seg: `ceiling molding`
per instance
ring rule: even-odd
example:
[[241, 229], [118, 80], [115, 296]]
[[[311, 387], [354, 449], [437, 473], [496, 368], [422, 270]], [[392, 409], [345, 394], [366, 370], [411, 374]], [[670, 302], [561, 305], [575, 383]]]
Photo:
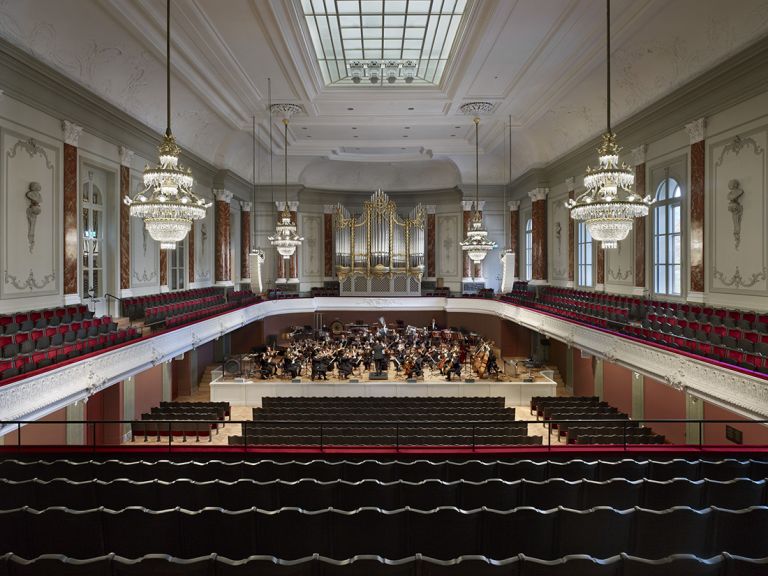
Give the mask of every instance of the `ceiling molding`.
[[[694, 119], [713, 115], [768, 90], [768, 40], [767, 35], [639, 112], [613, 126], [613, 130], [619, 135], [625, 151], [659, 139], [684, 129], [684, 125]], [[522, 198], [530, 188], [531, 178], [554, 184], [563, 181], [568, 177], [582, 175], [587, 164], [594, 161], [596, 149], [600, 143], [601, 135], [596, 135], [587, 142], [575, 148], [544, 166], [530, 169], [512, 182], [513, 196]]]

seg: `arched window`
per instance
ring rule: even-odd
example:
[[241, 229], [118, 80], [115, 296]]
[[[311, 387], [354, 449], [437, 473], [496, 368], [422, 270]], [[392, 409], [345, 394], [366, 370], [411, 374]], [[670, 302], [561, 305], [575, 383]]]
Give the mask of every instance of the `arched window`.
[[525, 231], [525, 280], [532, 280], [532, 219], [530, 218], [526, 220]]
[[577, 225], [577, 263], [578, 275], [577, 279], [580, 286], [593, 286], [593, 246], [591, 234], [587, 228], [585, 222], [581, 221]]
[[681, 267], [682, 257], [682, 191], [679, 183], [673, 178], [667, 176], [658, 185], [656, 191], [656, 202], [653, 209], [653, 286], [655, 294], [670, 295], [682, 295], [682, 271]]
[[92, 295], [97, 298], [103, 296], [105, 290], [104, 281], [104, 270], [105, 266], [104, 257], [104, 208], [102, 192], [94, 181], [93, 172], [88, 172], [88, 177], [82, 186], [81, 216], [82, 244], [82, 285], [83, 297], [86, 298]]

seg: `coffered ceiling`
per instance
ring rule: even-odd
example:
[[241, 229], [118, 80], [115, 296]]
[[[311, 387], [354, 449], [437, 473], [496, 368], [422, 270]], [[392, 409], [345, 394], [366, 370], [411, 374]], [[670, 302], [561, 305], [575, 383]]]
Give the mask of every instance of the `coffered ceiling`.
[[[510, 179], [507, 156], [507, 125], [512, 127], [512, 177], [558, 157], [598, 134], [605, 124], [605, 3], [601, 0], [467, 0], [455, 43], [437, 83], [328, 83], [318, 62], [301, 0], [172, 0], [173, 128], [181, 146], [222, 167], [251, 178], [251, 116], [257, 116], [261, 181], [268, 179], [265, 151], [270, 147], [267, 78], [271, 78], [272, 102], [300, 103], [306, 112], [293, 118], [289, 127], [290, 179], [296, 182], [304, 165], [320, 157], [346, 158], [351, 161], [434, 157], [453, 159], [465, 180], [474, 181], [474, 132], [471, 119], [460, 113], [462, 103], [481, 99], [494, 104], [493, 112], [480, 123], [481, 183], [500, 183]], [[160, 132], [164, 127], [165, 2], [158, 0], [0, 0], [0, 35]], [[768, 0], [612, 0], [613, 100], [614, 122], [633, 114], [768, 33]], [[282, 154], [282, 125], [274, 121], [271, 137], [276, 154]]]

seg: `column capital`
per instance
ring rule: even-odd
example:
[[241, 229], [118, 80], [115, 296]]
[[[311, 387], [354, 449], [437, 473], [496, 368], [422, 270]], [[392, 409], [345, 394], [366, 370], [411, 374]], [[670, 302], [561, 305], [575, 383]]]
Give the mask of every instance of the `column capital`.
[[76, 147], [78, 146], [79, 138], [84, 128], [68, 120], [63, 120], [61, 124], [63, 135], [63, 139], [66, 144]]
[[574, 177], [569, 177], [565, 179], [566, 188], [568, 192], [572, 192], [575, 191], [576, 186]]
[[474, 204], [474, 200], [464, 200], [460, 202], [462, 203], [461, 204], [464, 212], [472, 211], [473, 209]]
[[532, 202], [542, 201], [546, 199], [549, 192], [549, 188], [545, 188], [537, 188], [529, 192], [528, 194]]
[[213, 189], [213, 193], [216, 201], [220, 201], [225, 202], [229, 204], [233, 198], [233, 193], [227, 190], [223, 189]]
[[686, 124], [685, 127], [690, 139], [690, 144], [694, 144], [698, 142], [703, 141], [705, 137], [706, 119], [703, 117]]
[[121, 166], [131, 167], [134, 155], [133, 151], [128, 149], [123, 146], [119, 146], [120, 162]]
[[646, 163], [647, 149], [647, 144], [642, 144], [632, 150], [632, 154], [633, 162], [634, 166], [638, 166]]
[[435, 214], [436, 212], [436, 205], [425, 205], [424, 207], [426, 211], [427, 214]]
[[244, 212], [250, 212], [252, 207], [252, 203], [250, 202], [241, 201], [240, 204], [241, 210]]
[[323, 210], [325, 215], [326, 214], [331, 214], [335, 213], [336, 209], [336, 205], [330, 204], [325, 204]]
[[298, 210], [299, 202], [297, 201], [288, 201], [288, 208], [291, 212], [295, 212]]
[[519, 210], [520, 205], [520, 201], [518, 200], [510, 200], [512, 201], [508, 201], [507, 205], [509, 209], [510, 212], [514, 212]]

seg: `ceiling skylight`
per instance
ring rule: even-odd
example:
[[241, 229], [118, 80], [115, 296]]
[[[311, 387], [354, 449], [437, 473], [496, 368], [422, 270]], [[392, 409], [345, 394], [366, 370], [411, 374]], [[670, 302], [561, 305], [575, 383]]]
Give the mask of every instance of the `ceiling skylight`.
[[456, 38], [467, 0], [300, 0], [319, 65], [326, 85], [412, 85], [439, 84]]

